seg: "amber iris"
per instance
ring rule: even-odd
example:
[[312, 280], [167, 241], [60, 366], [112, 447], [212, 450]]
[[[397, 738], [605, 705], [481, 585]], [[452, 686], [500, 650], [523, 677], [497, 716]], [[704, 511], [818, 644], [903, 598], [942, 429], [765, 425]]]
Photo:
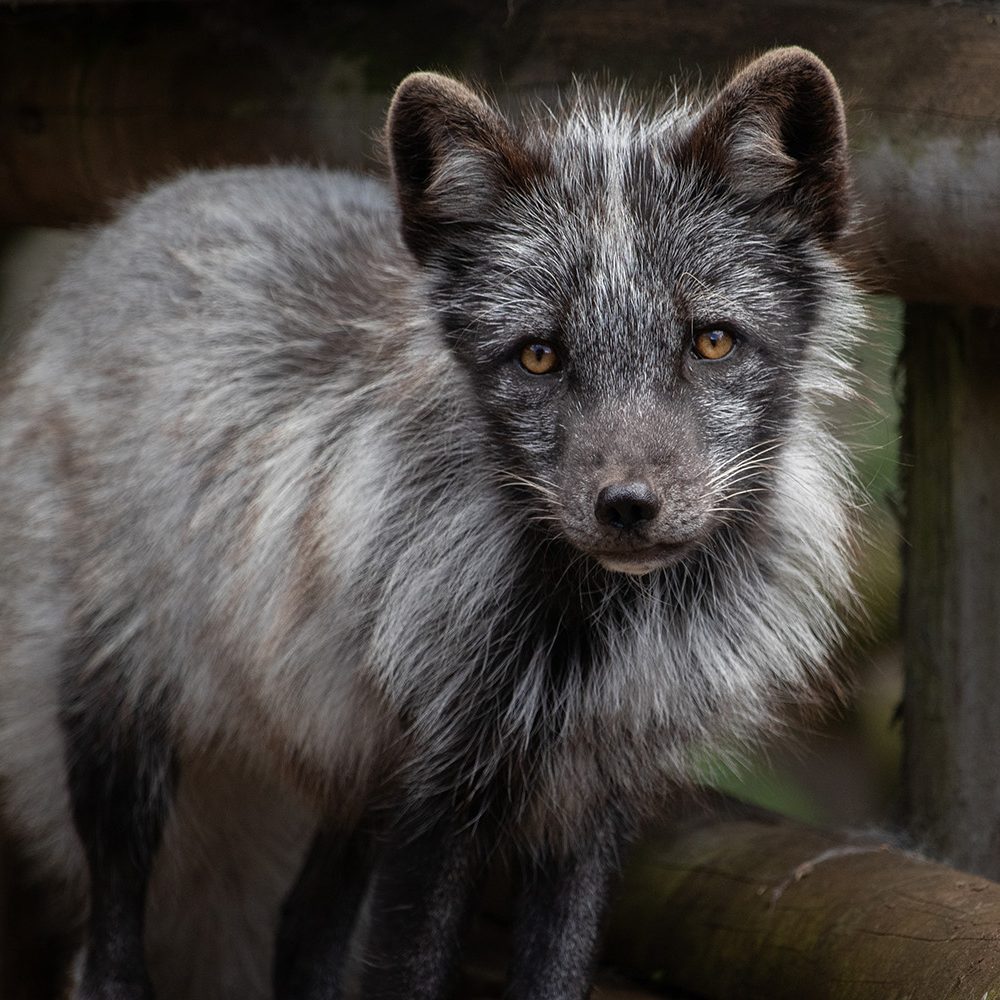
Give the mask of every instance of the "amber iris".
[[735, 340], [732, 334], [724, 330], [714, 329], [701, 332], [694, 339], [694, 349], [698, 356], [707, 360], [718, 360], [723, 358], [731, 352], [735, 344]]
[[539, 342], [534, 342], [525, 345], [521, 351], [520, 360], [522, 367], [532, 374], [541, 375], [556, 371], [559, 366], [558, 354], [551, 345]]

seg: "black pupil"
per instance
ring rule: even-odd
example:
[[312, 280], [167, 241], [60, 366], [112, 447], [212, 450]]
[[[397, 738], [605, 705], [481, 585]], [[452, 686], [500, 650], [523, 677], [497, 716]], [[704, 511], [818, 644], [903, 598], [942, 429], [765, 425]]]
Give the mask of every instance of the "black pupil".
[[536, 374], [545, 374], [555, 370], [558, 366], [558, 360], [554, 349], [549, 345], [542, 342], [533, 342], [524, 346], [521, 356], [521, 365]]
[[709, 331], [708, 337], [713, 348], [716, 347], [723, 338], [724, 336], [724, 332], [719, 330]]

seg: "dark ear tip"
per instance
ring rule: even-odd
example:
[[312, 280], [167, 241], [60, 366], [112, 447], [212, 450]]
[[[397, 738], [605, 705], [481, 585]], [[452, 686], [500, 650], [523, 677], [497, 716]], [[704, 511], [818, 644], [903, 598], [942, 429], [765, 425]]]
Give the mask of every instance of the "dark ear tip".
[[453, 79], [438, 73], [427, 71], [417, 71], [409, 74], [399, 83], [394, 93], [393, 102], [403, 98], [427, 95], [436, 95], [448, 92], [456, 83]]
[[748, 64], [734, 79], [759, 81], [768, 80], [772, 87], [781, 85], [783, 80], [796, 89], [803, 87], [826, 95], [842, 120], [843, 104], [839, 87], [832, 72], [820, 58], [809, 50], [795, 45], [770, 50]]
[[410, 74], [403, 79], [397, 87], [390, 103], [388, 119], [390, 124], [402, 108], [456, 105], [478, 107], [483, 103], [470, 89], [456, 79], [435, 72], [419, 71]]
[[811, 51], [797, 46], [788, 46], [770, 50], [749, 63], [739, 75], [748, 77], [778, 79], [784, 78], [811, 82], [828, 88], [838, 94], [839, 89], [832, 73], [823, 61]]
[[786, 46], [772, 49], [755, 59], [747, 68], [758, 67], [772, 71], [788, 70], [811, 71], [833, 80], [833, 75], [825, 64], [816, 54], [809, 50], [798, 46]]

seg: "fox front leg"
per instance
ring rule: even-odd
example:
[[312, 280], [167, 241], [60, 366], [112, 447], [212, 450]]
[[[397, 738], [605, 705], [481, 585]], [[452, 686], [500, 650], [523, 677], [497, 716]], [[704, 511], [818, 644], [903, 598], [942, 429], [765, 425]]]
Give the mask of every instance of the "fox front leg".
[[161, 699], [126, 706], [123, 692], [124, 662], [120, 659], [94, 665], [103, 645], [93, 636], [70, 651], [61, 694], [61, 719], [64, 732], [69, 792], [73, 818], [89, 869], [90, 899], [83, 968], [72, 1000], [152, 1000], [153, 992], [145, 965], [143, 942], [145, 900], [150, 871], [172, 797], [176, 770], [168, 732], [166, 707]]
[[440, 1000], [446, 996], [455, 974], [462, 934], [468, 924], [475, 892], [481, 881], [484, 855], [483, 839], [473, 824], [464, 824], [451, 817], [425, 829], [398, 828], [388, 839], [375, 875], [370, 924], [360, 994], [367, 1000]]
[[619, 853], [626, 839], [618, 829], [607, 829], [582, 850], [564, 855], [550, 855], [532, 859], [525, 867], [522, 886], [515, 917], [513, 952], [506, 995], [511, 1000], [581, 1000], [588, 995], [594, 970], [596, 946], [607, 909], [611, 888], [619, 869]]
[[373, 847], [370, 834], [362, 827], [347, 835], [338, 829], [323, 827], [317, 832], [299, 876], [283, 906], [276, 945], [273, 983], [275, 1000], [336, 1000], [342, 996], [351, 940], [371, 874]]

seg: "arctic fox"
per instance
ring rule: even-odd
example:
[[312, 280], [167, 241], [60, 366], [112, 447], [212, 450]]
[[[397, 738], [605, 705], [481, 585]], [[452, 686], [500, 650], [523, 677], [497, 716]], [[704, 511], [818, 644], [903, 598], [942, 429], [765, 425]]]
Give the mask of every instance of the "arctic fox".
[[62, 274], [12, 358], [0, 401], [0, 757], [4, 810], [40, 869], [60, 881], [84, 928], [72, 995], [79, 1000], [339, 998], [353, 975], [362, 997], [410, 999], [444, 996], [486, 859], [505, 856], [521, 875], [508, 993], [519, 1000], [584, 997], [610, 882], [636, 824], [688, 778], [693, 755], [768, 728], [777, 702], [806, 694], [822, 673], [851, 584], [848, 464], [827, 419], [827, 403], [846, 393], [859, 301], [838, 251], [850, 211], [843, 107], [832, 76], [813, 54], [789, 47], [754, 60], [710, 100], [655, 107], [581, 86], [559, 106], [508, 117], [458, 81], [426, 72], [407, 77], [393, 96], [385, 134], [391, 181], [293, 167], [188, 174], [133, 201]]

